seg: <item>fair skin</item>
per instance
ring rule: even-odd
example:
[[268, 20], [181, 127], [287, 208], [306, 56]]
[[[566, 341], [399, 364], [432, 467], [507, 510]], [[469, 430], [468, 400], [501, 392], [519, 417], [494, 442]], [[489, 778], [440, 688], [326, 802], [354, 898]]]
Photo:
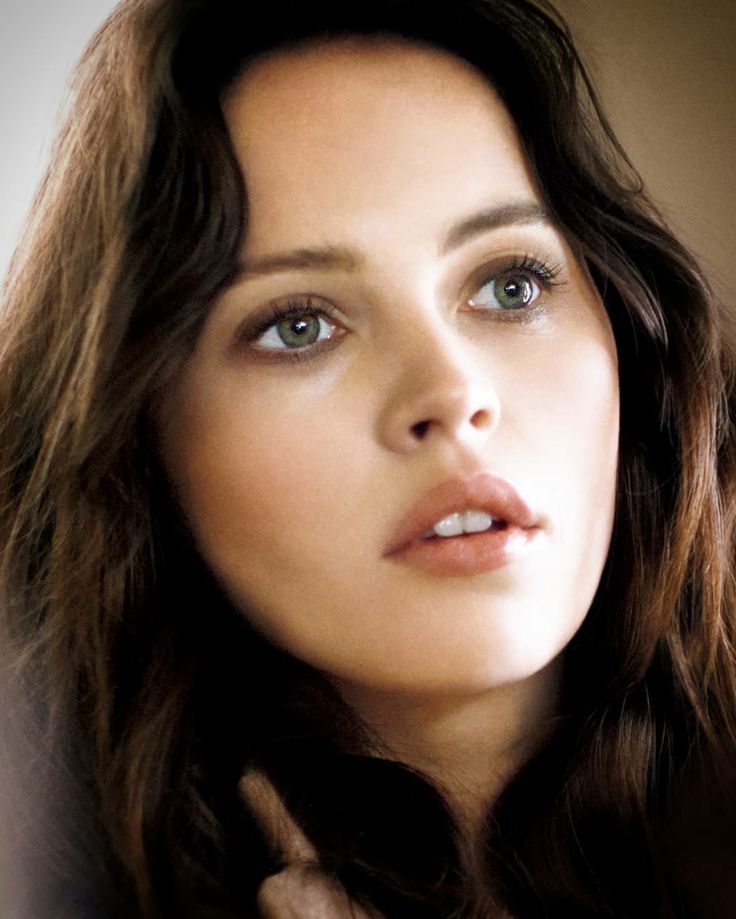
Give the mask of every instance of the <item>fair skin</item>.
[[[390, 753], [423, 770], [441, 784], [471, 837], [488, 804], [549, 731], [555, 712], [563, 650], [584, 620], [600, 578], [611, 536], [617, 464], [618, 382], [615, 343], [599, 296], [560, 231], [548, 220], [511, 120], [496, 94], [472, 67], [441, 51], [402, 43], [355, 41], [274, 54], [251, 65], [223, 99], [225, 116], [246, 181], [248, 210], [241, 274], [214, 306], [192, 355], [161, 406], [159, 431], [163, 461], [202, 554], [231, 598], [261, 633], [299, 658], [325, 672]], [[436, 484], [486, 470], [512, 484], [535, 515], [535, 539], [494, 570], [449, 577], [384, 555], [400, 520]], [[301, 305], [304, 323], [269, 321], [271, 306]], [[339, 247], [341, 258], [282, 259], [287, 252]]]

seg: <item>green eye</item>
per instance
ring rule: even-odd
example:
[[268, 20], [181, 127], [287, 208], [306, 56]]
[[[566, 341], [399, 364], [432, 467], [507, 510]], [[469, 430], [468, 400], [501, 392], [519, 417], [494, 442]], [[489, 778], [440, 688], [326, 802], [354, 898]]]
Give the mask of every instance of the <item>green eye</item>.
[[321, 324], [320, 319], [312, 314], [302, 318], [293, 318], [281, 321], [275, 327], [276, 332], [281, 341], [288, 347], [297, 347], [314, 344], [319, 339]]
[[265, 350], [292, 350], [302, 348], [308, 348], [331, 337], [335, 330], [335, 326], [318, 313], [303, 310], [300, 314], [290, 315], [272, 322], [254, 342], [257, 348]]
[[506, 273], [492, 278], [478, 290], [478, 294], [473, 297], [470, 302], [474, 307], [484, 307], [490, 310], [505, 310], [509, 311], [527, 308], [536, 300], [540, 293], [540, 288], [538, 283], [526, 273], [516, 271]]

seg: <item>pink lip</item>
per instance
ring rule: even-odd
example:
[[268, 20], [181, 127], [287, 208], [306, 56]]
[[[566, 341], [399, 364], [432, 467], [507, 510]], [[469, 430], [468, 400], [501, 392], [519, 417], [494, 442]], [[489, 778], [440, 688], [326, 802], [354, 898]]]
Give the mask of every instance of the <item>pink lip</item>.
[[[520, 557], [531, 545], [541, 531], [539, 519], [510, 483], [492, 473], [480, 472], [468, 478], [448, 481], [433, 488], [401, 520], [384, 556], [425, 570], [432, 574], [450, 576], [465, 576], [495, 570]], [[483, 533], [427, 539], [425, 535], [438, 522], [451, 513], [464, 511], [470, 509], [483, 510], [502, 524]]]

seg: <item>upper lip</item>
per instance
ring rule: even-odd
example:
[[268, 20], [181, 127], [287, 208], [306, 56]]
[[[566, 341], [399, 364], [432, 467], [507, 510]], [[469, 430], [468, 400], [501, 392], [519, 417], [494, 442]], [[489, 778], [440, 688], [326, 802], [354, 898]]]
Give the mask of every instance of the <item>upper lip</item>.
[[414, 505], [398, 524], [394, 536], [384, 554], [388, 556], [400, 552], [412, 543], [418, 541], [441, 520], [450, 514], [473, 509], [483, 511], [496, 519], [502, 520], [509, 525], [530, 530], [539, 526], [539, 519], [511, 484], [503, 478], [489, 472], [480, 472], [469, 477], [450, 480], [433, 487]]

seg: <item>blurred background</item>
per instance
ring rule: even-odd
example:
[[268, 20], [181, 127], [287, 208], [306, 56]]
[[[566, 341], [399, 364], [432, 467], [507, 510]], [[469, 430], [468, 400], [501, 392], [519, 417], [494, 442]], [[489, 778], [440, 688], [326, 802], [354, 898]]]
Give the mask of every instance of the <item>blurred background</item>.
[[[598, 84], [608, 112], [624, 146], [643, 175], [651, 194], [684, 240], [696, 251], [723, 300], [736, 311], [736, 213], [736, 5], [733, 0], [557, 0], [557, 5], [570, 22], [585, 59]], [[3, 275], [44, 166], [71, 69], [89, 37], [114, 6], [112, 0], [26, 0], [23, 4], [4, 1], [0, 5], [0, 273]]]
[[569, 21], [581, 52], [592, 73], [613, 126], [624, 147], [642, 175], [651, 194], [681, 238], [696, 252], [720, 296], [736, 317], [736, 3], [731, 0], [553, 0]]

